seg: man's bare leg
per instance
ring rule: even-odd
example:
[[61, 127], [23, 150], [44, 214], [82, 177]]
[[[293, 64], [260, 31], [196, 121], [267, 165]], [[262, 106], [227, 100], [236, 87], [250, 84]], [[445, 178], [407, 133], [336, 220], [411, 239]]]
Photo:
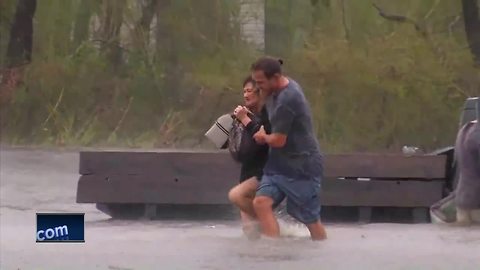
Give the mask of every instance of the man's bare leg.
[[262, 229], [262, 233], [266, 236], [276, 238], [280, 236], [280, 230], [279, 225], [276, 219], [273, 211], [272, 206], [274, 202], [273, 199], [267, 196], [258, 196], [253, 200], [253, 204], [257, 218], [259, 221]]
[[310, 224], [308, 224], [306, 225], [310, 232], [312, 240], [316, 241], [319, 240], [325, 240], [327, 237], [326, 231], [323, 225], [318, 221], [317, 222]]

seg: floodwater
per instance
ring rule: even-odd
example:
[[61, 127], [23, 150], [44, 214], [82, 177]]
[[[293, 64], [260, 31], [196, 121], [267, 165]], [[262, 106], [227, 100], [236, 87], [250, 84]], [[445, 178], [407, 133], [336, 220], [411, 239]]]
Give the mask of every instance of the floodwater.
[[[244, 239], [237, 221], [224, 221], [207, 220], [199, 221], [177, 220], [150, 221], [146, 220], [130, 221], [111, 220], [92, 205], [75, 203], [76, 185], [78, 178], [78, 152], [34, 150], [17, 150], [1, 148], [0, 156], [0, 269], [105, 269], [116, 270], [139, 269], [204, 269], [209, 270], [232, 269], [306, 269], [449, 269], [480, 270], [480, 227], [466, 228], [428, 224], [370, 224], [366, 225], [350, 224], [327, 224], [329, 239], [320, 243], [308, 240], [306, 229], [292, 227], [287, 230], [293, 237], [276, 240], [262, 239], [254, 242]], [[35, 216], [36, 212], [85, 212], [85, 243], [35, 243]]]

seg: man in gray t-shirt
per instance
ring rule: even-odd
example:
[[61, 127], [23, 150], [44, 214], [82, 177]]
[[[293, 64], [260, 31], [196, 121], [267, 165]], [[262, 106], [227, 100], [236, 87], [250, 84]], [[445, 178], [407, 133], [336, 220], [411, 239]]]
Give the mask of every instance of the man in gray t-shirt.
[[263, 233], [269, 237], [279, 237], [279, 227], [272, 210], [285, 198], [287, 199], [287, 212], [292, 216], [307, 226], [310, 231], [312, 239], [321, 240], [326, 238], [326, 232], [320, 221], [320, 204], [318, 196], [320, 189], [320, 184], [323, 174], [322, 157], [316, 137], [314, 133], [310, 108], [299, 84], [282, 74], [281, 67], [281, 61], [268, 57], [263, 57], [256, 61], [252, 66], [253, 77], [257, 85], [267, 97], [266, 105], [271, 125], [271, 134], [268, 134], [262, 129], [253, 136], [259, 144], [268, 144], [270, 148], [268, 160], [264, 168], [264, 174], [257, 190], [254, 206], [258, 219], [261, 224]]

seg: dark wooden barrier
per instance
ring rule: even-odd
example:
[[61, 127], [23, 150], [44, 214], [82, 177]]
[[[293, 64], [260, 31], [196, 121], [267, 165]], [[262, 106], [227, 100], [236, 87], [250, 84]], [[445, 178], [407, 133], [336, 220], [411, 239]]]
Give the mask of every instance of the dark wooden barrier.
[[[238, 182], [240, 166], [233, 162], [228, 153], [222, 152], [175, 152], [80, 152], [80, 177], [78, 184], [77, 203], [97, 203], [105, 205], [171, 205], [229, 205], [227, 196], [228, 190]], [[325, 155], [325, 178], [322, 183], [321, 201], [324, 206], [354, 206], [363, 209], [363, 215], [368, 219], [370, 207], [408, 207], [425, 210], [435, 202], [441, 199], [446, 181], [446, 156], [417, 156], [362, 154]], [[425, 211], [419, 215], [426, 215]]]

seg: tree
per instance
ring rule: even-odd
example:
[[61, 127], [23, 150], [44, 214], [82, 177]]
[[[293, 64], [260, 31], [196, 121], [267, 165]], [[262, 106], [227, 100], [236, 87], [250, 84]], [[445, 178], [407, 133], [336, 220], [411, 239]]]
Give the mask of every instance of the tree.
[[6, 61], [7, 67], [2, 72], [2, 81], [0, 87], [0, 105], [8, 101], [13, 91], [17, 86], [21, 80], [22, 76], [22, 71], [20, 66], [31, 62], [32, 54], [33, 26], [33, 19], [36, 8], [36, 0], [19, 0], [17, 3], [16, 10], [12, 25], [10, 29], [10, 37], [6, 55]]
[[150, 36], [150, 26], [155, 15], [159, 1], [157, 0], [149, 0], [142, 4], [142, 15], [135, 28], [135, 32], [137, 36], [137, 41], [144, 42], [145, 42], [145, 45], [148, 45], [150, 39], [149, 34]]
[[78, 9], [76, 13], [74, 27], [73, 44], [74, 42], [75, 49], [83, 42], [88, 39], [90, 21], [92, 14], [94, 2], [93, 0], [82, 0], [79, 4]]
[[283, 57], [291, 51], [292, 35], [291, 27], [289, 27], [293, 5], [292, 0], [288, 0], [286, 1], [266, 1], [265, 6], [265, 53], [270, 55], [285, 58]]
[[10, 39], [7, 51], [7, 62], [10, 67], [22, 64], [31, 61], [33, 28], [33, 19], [36, 8], [36, 0], [18, 0], [17, 6], [13, 24], [10, 31]]
[[113, 70], [117, 70], [122, 63], [122, 49], [120, 45], [120, 31], [123, 21], [123, 14], [126, 3], [126, 0], [104, 0], [103, 3], [103, 17], [101, 33], [102, 40], [104, 44], [103, 49], [106, 53], [108, 58], [112, 65]]
[[475, 64], [480, 67], [480, 25], [479, 8], [476, 0], [462, 0], [462, 4], [464, 21], [466, 35], [469, 46], [474, 59]]

